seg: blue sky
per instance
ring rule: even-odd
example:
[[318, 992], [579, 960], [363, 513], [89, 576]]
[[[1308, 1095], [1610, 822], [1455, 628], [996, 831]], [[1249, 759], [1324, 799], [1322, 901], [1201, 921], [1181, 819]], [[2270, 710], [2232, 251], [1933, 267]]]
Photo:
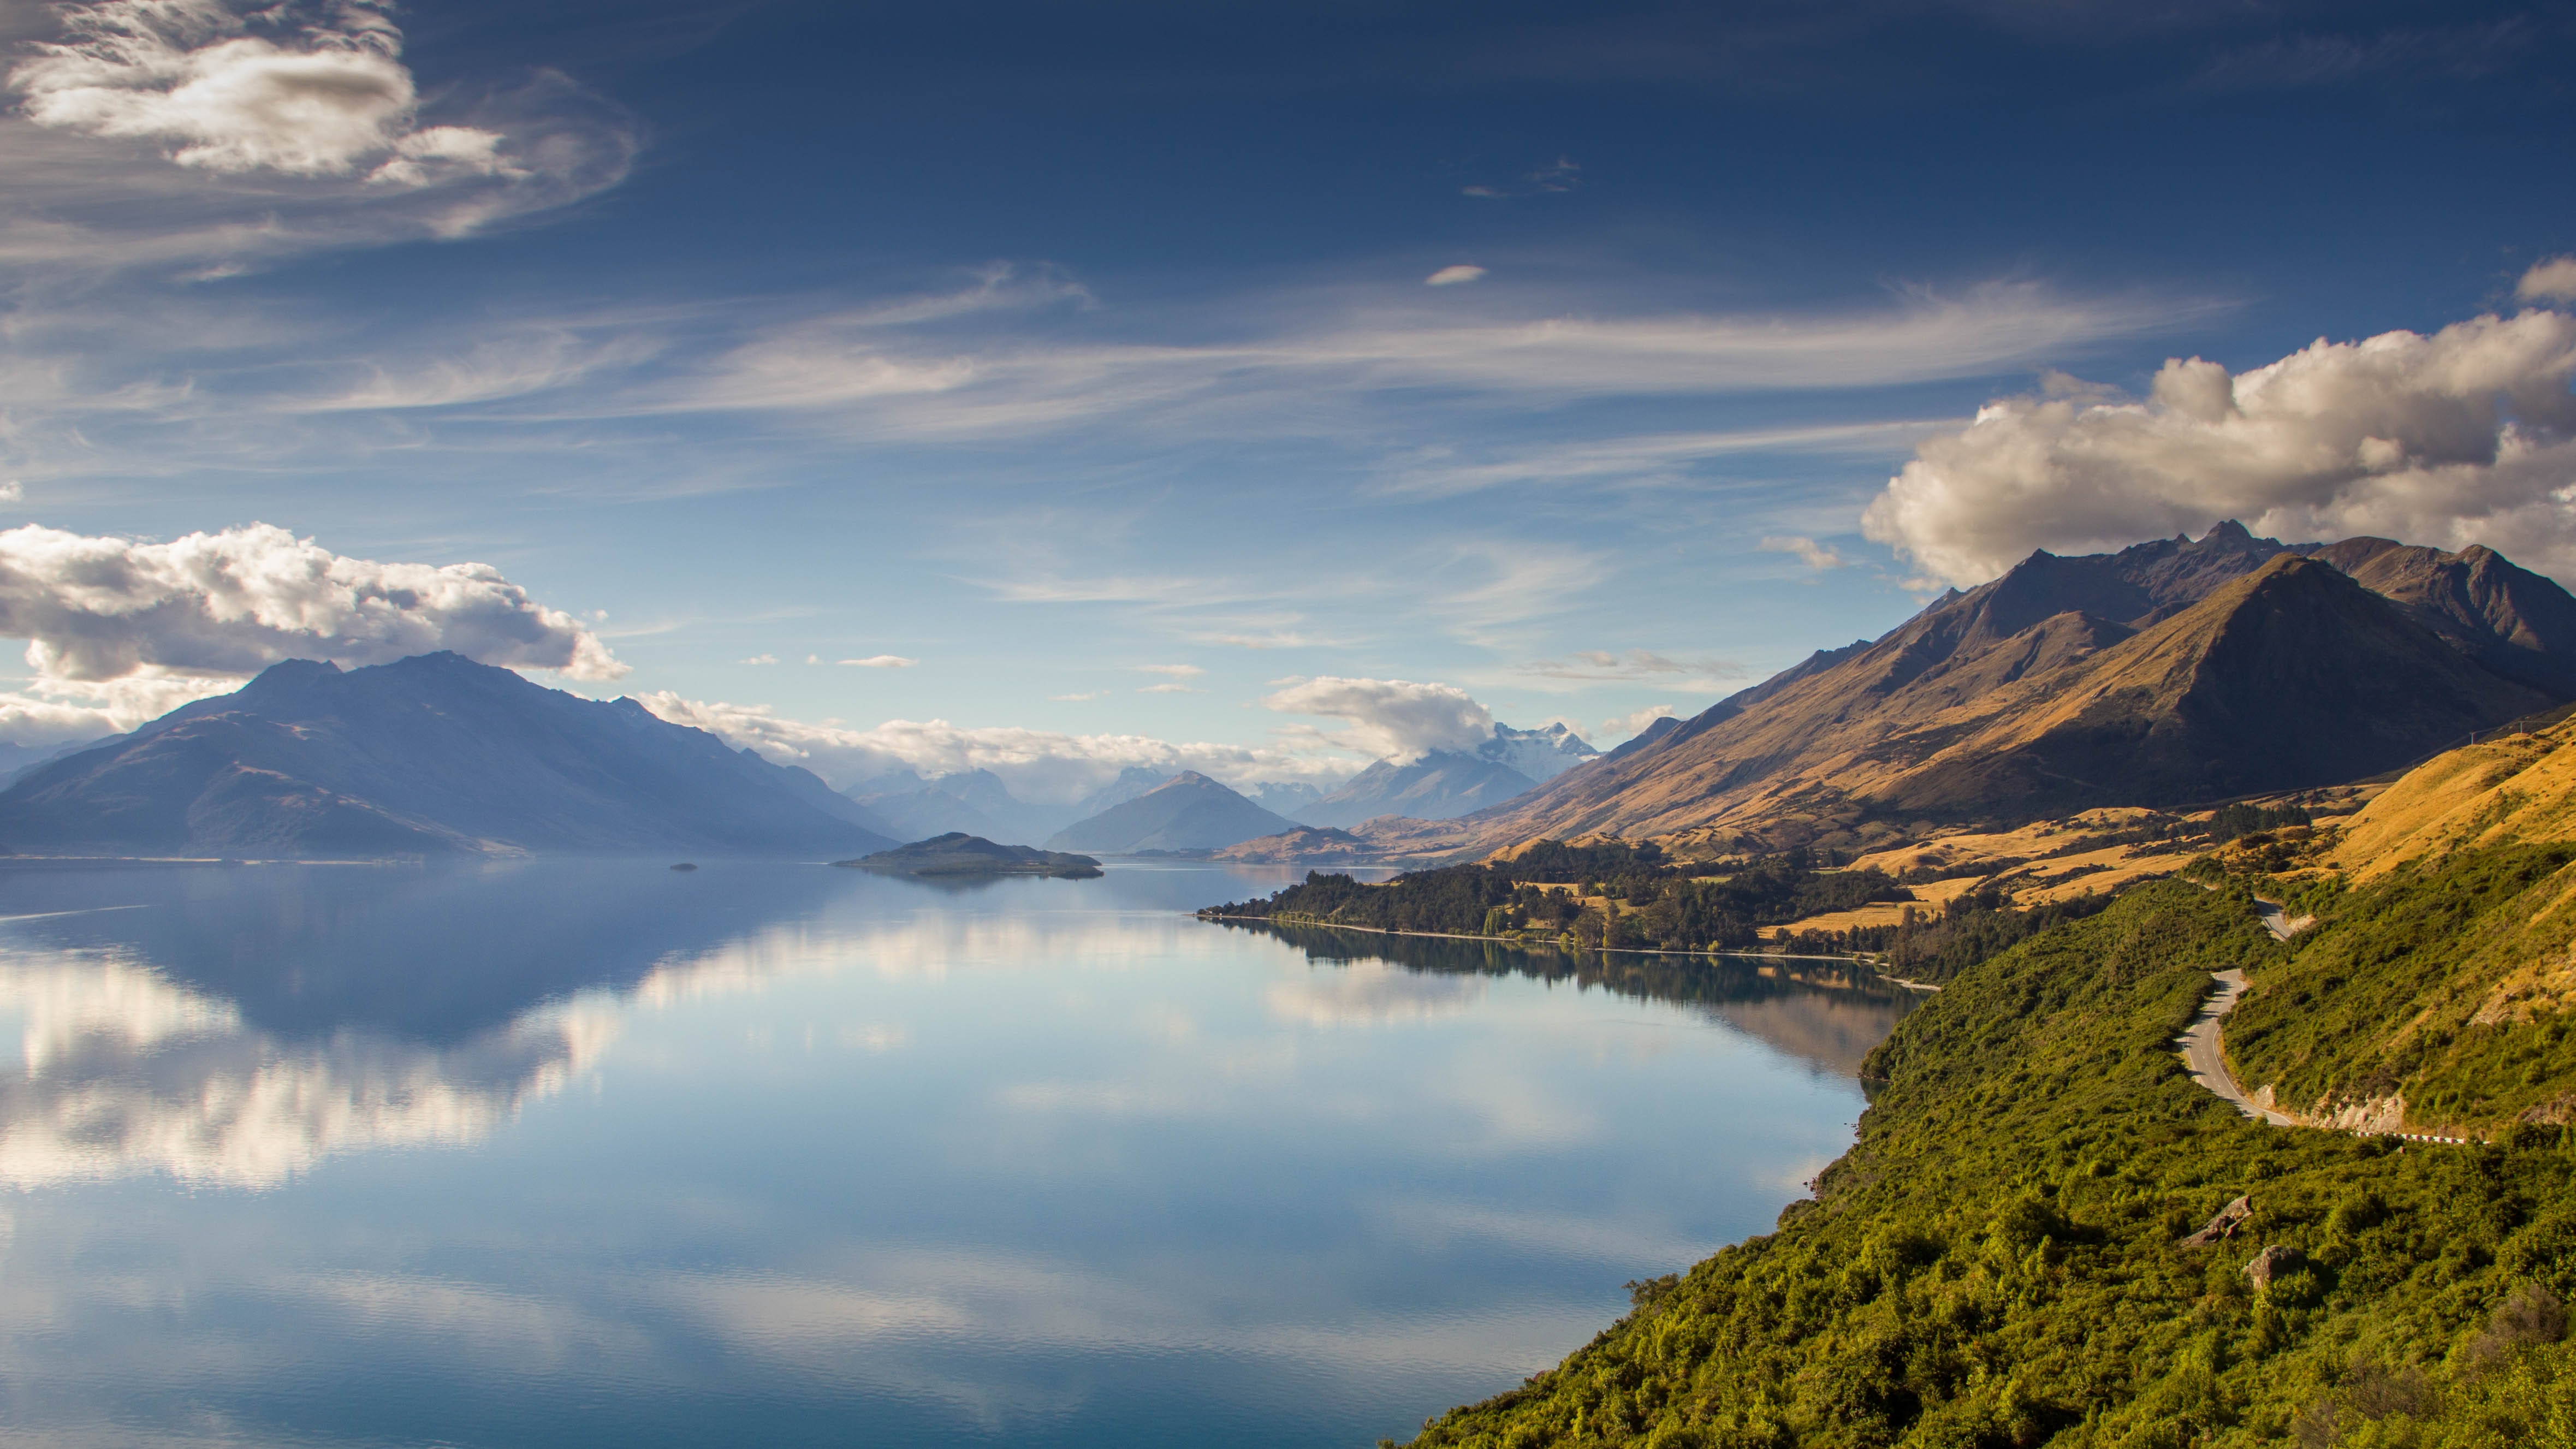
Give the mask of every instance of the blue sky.
[[[340, 560], [488, 567], [515, 644], [398, 588], [367, 595], [395, 624], [281, 623], [290, 588], [245, 635], [187, 570], [275, 567], [271, 543], [151, 558], [151, 605], [83, 602], [77, 569], [132, 565], [124, 545], [20, 547], [0, 613], [39, 653], [0, 729], [37, 744], [303, 651], [360, 663], [424, 640], [523, 665], [589, 635], [586, 693], [630, 692], [842, 775], [888, 761], [1015, 764], [1039, 794], [1162, 741], [1233, 748], [1196, 758], [1236, 778], [1343, 771], [1404, 735], [1396, 714], [1305, 715], [1263, 705], [1313, 677], [1447, 684], [1511, 724], [1566, 718], [1606, 744], [1654, 706], [1689, 712], [1814, 650], [1872, 634], [2029, 547], [2093, 548], [2245, 514], [2283, 529], [2478, 542], [2576, 579], [2567, 398], [2576, 206], [2566, 186], [2576, 25], [2554, 6], [1903, 1], [1715, 6], [994, 4], [312, 4], [263, 17], [220, 0], [110, 0], [79, 17], [15, 0], [0, 9], [16, 108], [0, 126], [7, 523], [150, 544], [265, 522]], [[2275, 379], [2205, 417], [2182, 358]], [[67, 641], [104, 631], [133, 646], [87, 666]], [[2421, 346], [2303, 353], [2403, 330]], [[299, 92], [316, 68], [364, 83]]]

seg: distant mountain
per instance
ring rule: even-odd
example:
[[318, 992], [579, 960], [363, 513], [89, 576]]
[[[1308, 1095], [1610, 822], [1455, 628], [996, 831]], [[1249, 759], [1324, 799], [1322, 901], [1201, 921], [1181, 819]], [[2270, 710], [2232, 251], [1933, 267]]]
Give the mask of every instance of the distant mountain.
[[2349, 780], [2404, 766], [2467, 735], [2576, 696], [2576, 597], [2482, 547], [2454, 555], [2372, 539], [2286, 547], [2225, 523], [2197, 541], [2179, 537], [2085, 558], [2036, 553], [1995, 582], [1944, 596], [1882, 638], [1816, 654], [1792, 669], [1516, 799], [1457, 821], [1381, 822], [1365, 833], [1382, 851], [1463, 851], [1609, 830], [1634, 837], [1702, 829], [1775, 843], [1872, 839], [1939, 821], [2025, 821], [2104, 804], [2178, 805]]
[[1433, 751], [1409, 763], [1379, 760], [1336, 791], [1293, 815], [1297, 822], [1311, 826], [1346, 829], [1378, 816], [1395, 815], [1426, 820], [1442, 820], [1468, 814], [1533, 790], [1537, 782], [1513, 768], [1475, 754], [1453, 751]]
[[1044, 843], [1048, 849], [1123, 854], [1146, 852], [1214, 850], [1245, 840], [1294, 829], [1292, 822], [1262, 808], [1217, 781], [1196, 772], [1183, 772], [1146, 792], [1094, 816], [1072, 824]]
[[1492, 737], [1478, 745], [1474, 752], [1479, 758], [1506, 766], [1534, 782], [1544, 782], [1588, 760], [1599, 756], [1600, 752], [1559, 722], [1538, 730], [1519, 730], [1497, 723]]
[[1257, 782], [1241, 792], [1261, 807], [1283, 815], [1291, 815], [1296, 811], [1316, 803], [1324, 797], [1325, 792], [1310, 784], [1300, 781]]
[[882, 873], [927, 876], [973, 876], [1026, 875], [1078, 878], [1101, 876], [1100, 861], [1088, 856], [1003, 844], [961, 833], [951, 833], [832, 864]]
[[1144, 794], [1171, 779], [1175, 772], [1131, 766], [1123, 769], [1112, 782], [1069, 806], [1058, 827], [1074, 820], [1086, 819]]
[[880, 823], [877, 828], [899, 840], [920, 840], [950, 832], [1013, 842], [1043, 840], [1076, 816], [1073, 808], [1030, 804], [1019, 800], [992, 770], [974, 769], [924, 779], [908, 769], [855, 784], [843, 793]]
[[810, 773], [731, 750], [711, 734], [660, 720], [633, 699], [599, 702], [539, 686], [507, 670], [441, 652], [345, 672], [330, 664], [293, 660], [271, 667], [234, 694], [192, 702], [135, 731], [25, 772], [0, 795], [0, 840], [21, 849], [315, 856], [541, 851], [615, 853], [639, 851], [834, 856], [879, 849], [895, 843], [862, 825], [863, 814]]

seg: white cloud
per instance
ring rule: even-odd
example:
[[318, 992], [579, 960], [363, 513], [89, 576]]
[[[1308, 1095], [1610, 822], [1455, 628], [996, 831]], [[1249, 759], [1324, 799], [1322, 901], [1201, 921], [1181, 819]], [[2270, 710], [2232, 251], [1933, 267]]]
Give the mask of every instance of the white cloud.
[[737, 662], [747, 665], [760, 666], [777, 664], [779, 661], [777, 655], [764, 653], [748, 657]]
[[469, 81], [426, 102], [400, 56], [401, 36], [380, 0], [99, 0], [46, 7], [58, 21], [54, 38], [24, 46], [6, 81], [23, 99], [0, 123], [0, 187], [14, 203], [0, 223], [0, 263], [49, 265], [84, 272], [140, 267], [221, 276], [310, 248], [468, 235], [503, 219], [561, 205], [623, 180], [637, 147], [630, 120], [558, 73], [538, 70], [508, 84]]
[[1410, 761], [1430, 751], [1470, 749], [1493, 736], [1494, 719], [1490, 711], [1461, 689], [1447, 684], [1325, 676], [1296, 682], [1263, 698], [1262, 705], [1274, 711], [1342, 719], [1348, 726], [1333, 739], [1374, 757]]
[[840, 665], [879, 669], [900, 669], [914, 667], [920, 662], [916, 659], [892, 654], [883, 654], [861, 658], [846, 658], [838, 661]]
[[172, 674], [146, 668], [124, 678], [102, 681], [71, 681], [38, 675], [19, 692], [0, 692], [0, 742], [41, 748], [81, 742], [128, 731], [181, 705], [238, 687], [239, 677]]
[[1463, 461], [1444, 448], [1413, 457], [1385, 485], [1391, 493], [1443, 496], [1511, 485], [1588, 483], [1627, 486], [1663, 486], [1687, 481], [1689, 465], [1723, 457], [1754, 453], [1791, 453], [1856, 456], [1902, 452], [1920, 437], [1956, 423], [1952, 421], [1906, 420], [1629, 436], [1516, 450], [1486, 461]]
[[1677, 716], [1674, 706], [1659, 704], [1638, 709], [1627, 714], [1604, 719], [1600, 725], [1601, 737], [1606, 740], [1620, 740], [1634, 736], [1659, 719]]
[[1194, 694], [1207, 692], [1182, 683], [1175, 681], [1141, 687], [1136, 692], [1142, 694]]
[[419, 95], [412, 75], [399, 59], [401, 35], [378, 0], [333, 0], [329, 4], [277, 5], [240, 13], [219, 0], [101, 0], [60, 7], [65, 39], [33, 45], [34, 55], [10, 71], [10, 85], [25, 95], [24, 113], [38, 125], [100, 137], [145, 139], [170, 144], [172, 162], [225, 174], [265, 170], [306, 177], [345, 177], [364, 168], [371, 184], [426, 186], [446, 175], [500, 176], [517, 171], [496, 132], [466, 125], [418, 126]]
[[1583, 650], [1553, 659], [1532, 660], [1517, 667], [1516, 674], [1543, 680], [1577, 684], [1622, 683], [1658, 680], [1674, 686], [1691, 688], [1714, 687], [1718, 681], [1746, 674], [1742, 664], [1715, 658], [1674, 659], [1642, 649], [1630, 649], [1623, 654], [1604, 650]]
[[30, 524], [0, 533], [0, 637], [24, 638], [35, 679], [25, 693], [0, 697], [0, 739], [24, 743], [82, 738], [128, 729], [189, 699], [216, 693], [280, 659], [308, 658], [362, 666], [444, 649], [507, 667], [559, 670], [578, 679], [612, 679], [627, 670], [578, 618], [540, 605], [488, 565], [388, 564], [340, 556], [273, 526], [255, 524], [161, 543], [79, 535]]
[[1206, 672], [1203, 667], [1187, 664], [1132, 665], [1133, 671], [1163, 675], [1178, 679], [1202, 677]]
[[1205, 419], [1204, 426], [1239, 434], [1245, 399], [1294, 398], [1287, 414], [1312, 427], [1315, 407], [1334, 398], [1403, 389], [1444, 388], [1544, 396], [1671, 396], [1800, 388], [1877, 386], [1992, 374], [2101, 338], [2173, 326], [2212, 309], [2176, 299], [2066, 299], [2029, 284], [1988, 284], [1953, 297], [1911, 292], [1887, 307], [1827, 314], [1488, 317], [1461, 321], [1452, 307], [1418, 311], [1392, 296], [1342, 305], [1298, 332], [1195, 345], [976, 343], [840, 317], [785, 323], [737, 346], [695, 381], [623, 405], [637, 411], [751, 410], [865, 413], [870, 427], [923, 437], [972, 437], [1096, 425], [1104, 418], [1148, 414]]
[[1514, 182], [1503, 184], [1477, 184], [1463, 187], [1460, 194], [1485, 199], [1506, 199], [1571, 191], [1580, 185], [1580, 166], [1570, 159], [1561, 157], [1553, 163], [1542, 165]]
[[2318, 343], [2242, 376], [2199, 358], [2166, 362], [2144, 402], [2103, 402], [2074, 397], [2013, 398], [1990, 404], [1966, 430], [1927, 441], [1864, 514], [1864, 531], [1939, 577], [1964, 586], [1992, 578], [2037, 547], [2065, 551], [2112, 547], [2238, 518], [2257, 532], [2299, 541], [2369, 533], [2454, 549], [2482, 542], [2567, 579], [2576, 575], [2576, 318], [2540, 309], [2509, 318], [2479, 316], [2427, 336], [2399, 330], [2353, 343]]
[[1197, 642], [1258, 651], [1281, 648], [1305, 648], [1324, 647], [1351, 642], [1293, 630], [1275, 629], [1259, 632], [1214, 632], [1192, 636]]
[[1533, 619], [1561, 614], [1571, 599], [1600, 583], [1609, 573], [1605, 558], [1589, 551], [1553, 544], [1489, 540], [1460, 544], [1451, 551], [1456, 565], [1477, 577], [1478, 582], [1441, 587], [1434, 606], [1451, 618], [1456, 634], [1471, 642], [1499, 647], [1513, 628]]
[[768, 706], [693, 701], [664, 690], [638, 699], [663, 719], [707, 730], [739, 748], [751, 748], [770, 760], [810, 768], [837, 787], [908, 766], [926, 776], [989, 768], [1021, 799], [1042, 803], [1069, 803], [1107, 784], [1129, 766], [1171, 771], [1195, 770], [1239, 787], [1271, 780], [1299, 780], [1327, 788], [1352, 774], [1351, 762], [1322, 748], [1298, 751], [1203, 743], [1177, 743], [1140, 735], [1077, 735], [1013, 727], [965, 728], [942, 721], [889, 721], [867, 730], [781, 718]]
[[1425, 285], [1440, 287], [1459, 285], [1476, 281], [1487, 275], [1487, 269], [1473, 264], [1456, 264], [1440, 268], [1425, 279]]
[[1052, 702], [1088, 702], [1106, 697], [1111, 691], [1102, 690], [1087, 692], [1052, 695], [1048, 697]]
[[1759, 544], [1761, 551], [1793, 554], [1811, 570], [1822, 572], [1850, 566], [1851, 561], [1844, 558], [1831, 548], [1803, 535], [1764, 537]]
[[2519, 298], [2529, 301], [2576, 302], [2576, 255], [2551, 258], [2536, 263], [2526, 271], [2518, 281], [2516, 293]]

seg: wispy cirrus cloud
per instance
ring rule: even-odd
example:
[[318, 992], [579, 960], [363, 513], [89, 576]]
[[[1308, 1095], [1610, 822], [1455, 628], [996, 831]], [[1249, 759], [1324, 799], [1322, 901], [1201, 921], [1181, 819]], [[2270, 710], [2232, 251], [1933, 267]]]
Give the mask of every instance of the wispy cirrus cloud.
[[1609, 576], [1609, 559], [1601, 553], [1568, 545], [1519, 540], [1487, 539], [1453, 545], [1447, 567], [1433, 578], [1425, 607], [1448, 620], [1453, 633], [1466, 641], [1490, 647], [1505, 647], [1515, 626], [1562, 613], [1572, 599], [1593, 589]]
[[[1178, 344], [910, 337], [836, 321], [783, 324], [720, 355], [706, 372], [638, 403], [662, 410], [865, 411], [874, 425], [923, 436], [1038, 430], [1148, 414], [1172, 415], [1263, 395], [1314, 398], [1424, 389], [1546, 397], [1651, 396], [1885, 386], [1988, 374], [2093, 341], [2173, 326], [2216, 305], [2160, 298], [2068, 298], [2031, 284], [1993, 283], [1955, 296], [1916, 291], [1878, 309], [1797, 316], [1736, 316], [1662, 312], [1640, 315], [1457, 318], [1447, 313], [1414, 314], [1379, 297], [1330, 324], [1230, 341]], [[1236, 426], [1240, 409], [1217, 413]], [[1680, 447], [1726, 447], [1709, 439]]]
[[1649, 488], [1686, 482], [1690, 465], [1730, 456], [1788, 453], [1833, 456], [1902, 455], [1914, 441], [1957, 423], [1956, 418], [1868, 421], [1802, 426], [1634, 435], [1511, 449], [1477, 462], [1464, 460], [1449, 446], [1410, 459], [1393, 468], [1381, 487], [1390, 494], [1438, 497], [1520, 485], [1601, 484]]
[[1554, 161], [1541, 165], [1508, 182], [1472, 184], [1461, 188], [1461, 194], [1482, 199], [1497, 200], [1562, 193], [1576, 190], [1581, 184], [1581, 167], [1570, 158], [1560, 157]]
[[[607, 486], [651, 494], [668, 455], [641, 445], [645, 432], [683, 418], [763, 430], [765, 448], [695, 459], [685, 492], [760, 486], [758, 457], [862, 447], [1024, 447], [1037, 436], [1157, 442], [1320, 441], [1396, 460], [1374, 470], [1389, 495], [1439, 496], [1521, 484], [1660, 487], [1730, 454], [1862, 456], [1896, 450], [1935, 424], [1875, 421], [1614, 437], [1468, 451], [1404, 447], [1429, 419], [1520, 403], [1742, 395], [1786, 388], [1865, 389], [2004, 370], [2193, 316], [2188, 301], [2069, 297], [2026, 283], [1896, 295], [1874, 308], [1759, 317], [1668, 311], [1527, 314], [1530, 299], [1513, 298], [1462, 316], [1456, 306], [1423, 308], [1393, 291], [1239, 298], [1228, 335], [1176, 343], [1134, 341], [1177, 320], [1104, 308], [1079, 284], [1046, 267], [985, 267], [958, 288], [896, 296], [819, 317], [794, 298], [431, 324], [403, 338], [321, 339], [316, 318], [219, 315], [193, 302], [119, 310], [94, 299], [73, 312], [19, 317], [15, 433], [0, 441], [0, 463], [26, 475], [148, 471], [180, 458], [268, 462], [287, 446], [318, 458], [397, 446], [556, 448], [587, 463], [631, 444], [637, 466]], [[1239, 587], [1060, 560], [994, 578], [999, 597], [1027, 602], [1212, 602], [1243, 597]], [[162, 310], [177, 324], [170, 336], [150, 335]]]
[[1642, 649], [1622, 651], [1584, 650], [1553, 658], [1528, 661], [1515, 667], [1514, 675], [1531, 680], [1577, 685], [1659, 682], [1686, 688], [1713, 687], [1720, 681], [1744, 677], [1749, 671], [1736, 661], [1707, 657], [1676, 659]]
[[1821, 573], [1851, 566], [1851, 562], [1829, 546], [1805, 535], [1765, 536], [1757, 545], [1761, 551], [1792, 555], [1812, 571]]

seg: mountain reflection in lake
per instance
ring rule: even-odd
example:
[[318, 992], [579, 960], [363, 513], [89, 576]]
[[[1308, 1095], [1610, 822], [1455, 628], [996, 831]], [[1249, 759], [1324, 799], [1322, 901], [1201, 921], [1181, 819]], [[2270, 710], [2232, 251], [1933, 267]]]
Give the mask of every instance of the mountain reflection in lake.
[[1851, 1068], [1905, 1008], [1901, 996], [1822, 966], [1807, 981], [1687, 958], [1524, 956], [1469, 943], [1211, 927], [1185, 911], [1286, 882], [1281, 870], [1122, 866], [1098, 881], [1005, 880], [959, 890], [812, 866], [551, 861], [476, 868], [303, 867], [0, 869], [0, 1029], [15, 1024], [22, 1069], [0, 1077], [0, 1378], [13, 1442], [601, 1444], [1367, 1444], [1554, 1361], [1624, 1309], [1622, 1288], [1760, 1229], [1845, 1142], [1861, 1101]]

